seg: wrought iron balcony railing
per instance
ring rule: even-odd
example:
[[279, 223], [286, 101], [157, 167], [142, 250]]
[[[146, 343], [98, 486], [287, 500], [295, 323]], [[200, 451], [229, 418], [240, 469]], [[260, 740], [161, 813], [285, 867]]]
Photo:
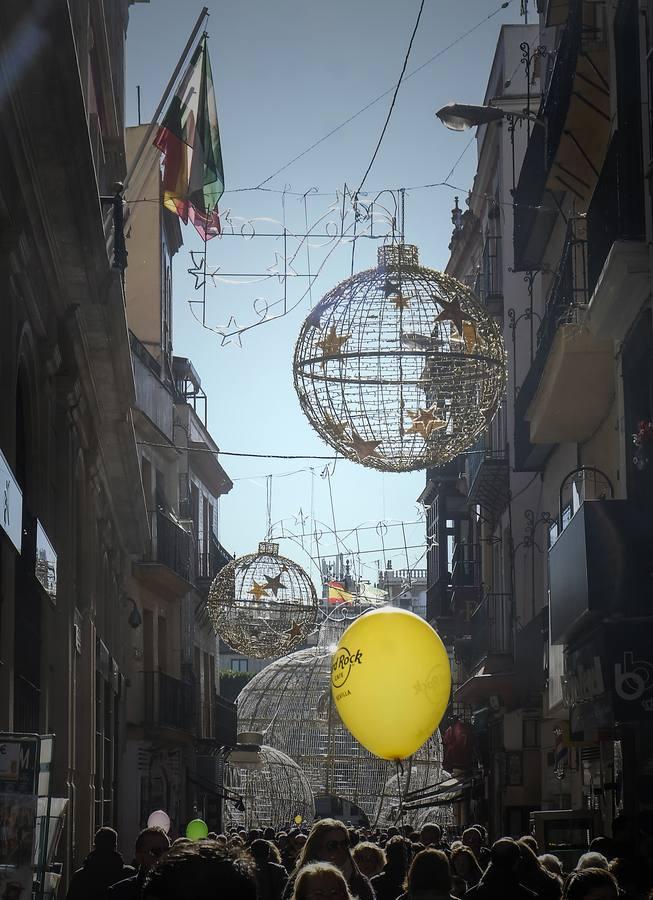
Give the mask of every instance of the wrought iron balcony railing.
[[167, 727], [192, 732], [195, 720], [194, 686], [190, 683], [181, 680], [161, 672], [143, 672], [144, 722], [149, 725]]
[[472, 669], [486, 658], [492, 656], [504, 656], [512, 659], [514, 654], [513, 611], [513, 599], [511, 594], [487, 594], [471, 616], [470, 623], [471, 642], [470, 647], [470, 662]]
[[170, 568], [185, 580], [190, 582], [194, 579], [195, 562], [194, 544], [192, 534], [184, 529], [177, 521], [161, 509], [151, 512], [151, 532], [152, 536], [151, 555], [151, 561], [157, 562]]

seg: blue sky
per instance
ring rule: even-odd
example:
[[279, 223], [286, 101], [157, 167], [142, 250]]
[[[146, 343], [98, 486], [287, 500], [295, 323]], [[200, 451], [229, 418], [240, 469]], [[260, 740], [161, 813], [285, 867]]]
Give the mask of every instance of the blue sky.
[[[391, 99], [388, 95], [265, 185], [269, 192], [236, 190], [256, 186], [315, 141], [397, 82], [420, 0], [225, 0], [209, 3], [209, 44], [219, 112], [227, 190], [220, 205], [239, 230], [253, 220], [256, 233], [278, 231], [280, 222], [297, 234], [330, 212], [345, 184], [357, 188], [376, 145]], [[518, 0], [499, 10], [502, 0], [427, 0], [407, 70], [408, 74], [477, 24], [484, 24], [403, 83], [385, 139], [365, 187], [371, 196], [385, 189], [406, 188], [406, 241], [418, 245], [423, 264], [442, 269], [447, 262], [454, 194], [461, 193], [461, 204], [475, 169], [475, 144], [469, 147], [449, 180], [465, 190], [419, 187], [445, 180], [471, 137], [446, 131], [434, 117], [434, 111], [452, 99], [481, 103], [501, 24], [521, 22]], [[298, 253], [293, 266], [300, 275], [325, 264], [306, 298], [307, 278], [288, 279], [287, 303], [298, 307], [284, 318], [256, 327], [242, 336], [242, 345], [221, 346], [221, 337], [199, 325], [187, 302], [196, 298], [189, 251], [203, 246], [189, 225], [174, 269], [174, 352], [192, 358], [208, 397], [208, 425], [221, 449], [259, 453], [328, 455], [331, 451], [314, 433], [301, 412], [292, 384], [292, 353], [302, 321], [324, 293], [351, 273], [352, 243], [309, 247], [291, 239], [287, 250]], [[235, 486], [220, 504], [219, 538], [230, 552], [249, 553], [266, 534], [268, 512], [266, 475], [272, 475], [271, 519], [296, 534], [302, 530], [300, 513], [318, 520], [320, 556], [351, 550], [365, 577], [375, 579], [377, 559], [391, 558], [395, 567], [424, 566], [423, 528], [415, 502], [424, 485], [424, 473], [386, 475], [340, 460], [331, 479], [322, 476], [323, 461], [221, 458]], [[203, 4], [194, 0], [156, 0], [131, 7], [128, 36], [127, 123], [137, 124], [136, 85], [141, 85], [142, 122], [152, 115]], [[232, 315], [240, 325], [258, 320], [253, 306], [280, 302], [284, 292], [279, 278], [235, 278], [228, 273], [265, 273], [280, 262], [283, 246], [278, 238], [223, 237], [208, 244], [208, 269], [220, 268], [219, 280], [207, 289], [206, 323], [210, 326], [226, 325]], [[281, 551], [309, 569], [316, 542], [282, 539]], [[356, 241], [354, 267], [356, 271], [375, 265], [377, 240]], [[309, 518], [303, 526], [307, 534], [314, 528]], [[330, 532], [335, 519], [338, 543]], [[362, 524], [366, 530], [347, 532]]]

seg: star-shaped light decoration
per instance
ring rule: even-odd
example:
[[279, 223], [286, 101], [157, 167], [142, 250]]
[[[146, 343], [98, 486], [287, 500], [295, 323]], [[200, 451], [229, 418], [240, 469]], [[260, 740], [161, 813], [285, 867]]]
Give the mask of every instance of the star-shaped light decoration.
[[353, 432], [351, 437], [348, 442], [361, 462], [371, 456], [378, 456], [375, 450], [382, 442], [378, 440], [366, 440], [355, 432]]
[[280, 589], [286, 590], [287, 586], [282, 583], [281, 580], [284, 571], [283, 569], [273, 578], [266, 575], [264, 577], [266, 581], [265, 589], [273, 592], [276, 598]]
[[194, 289], [197, 291], [203, 287], [207, 278], [211, 279], [214, 288], [216, 285], [215, 278], [220, 270], [220, 266], [210, 270], [204, 268], [204, 252], [196, 251], [190, 251], [192, 266], [186, 271], [195, 277], [195, 282]]
[[301, 637], [303, 632], [301, 627], [297, 622], [293, 620], [292, 623], [292, 627], [285, 632], [289, 637], [294, 638]]
[[411, 426], [406, 429], [406, 433], [417, 433], [426, 440], [433, 432], [446, 427], [446, 420], [440, 419], [435, 408], [431, 407], [428, 409], [406, 410], [406, 414], [411, 418], [412, 422]]
[[247, 592], [253, 595], [256, 601], [259, 602], [264, 597], [269, 597], [266, 587], [253, 580], [253, 587]]
[[329, 433], [339, 440], [343, 440], [346, 439], [346, 435], [349, 427], [346, 423], [340, 422], [327, 414], [324, 417], [324, 423]]
[[410, 297], [406, 296], [400, 291], [390, 298], [390, 302], [394, 304], [397, 309], [400, 310], [410, 307]]
[[452, 322], [459, 334], [463, 335], [463, 321], [472, 322], [471, 317], [461, 309], [460, 302], [457, 298], [447, 302], [436, 296], [435, 301], [438, 306], [442, 307], [442, 311], [435, 318], [434, 323], [448, 321]]
[[226, 346], [229, 344], [237, 342], [238, 347], [242, 349], [242, 332], [240, 329], [234, 316], [232, 314], [226, 326], [216, 329], [217, 334], [222, 335], [221, 346]]
[[[326, 357], [333, 357], [340, 353], [344, 345], [352, 335], [348, 334], [341, 336], [337, 335], [335, 326], [331, 326], [326, 336], [322, 340], [317, 342], [317, 346], [323, 350]], [[321, 363], [323, 370], [325, 367], [326, 359], [323, 359]]]
[[463, 330], [461, 335], [457, 336], [452, 335], [450, 339], [452, 343], [464, 343], [465, 345], [466, 352], [471, 353], [474, 349], [477, 343], [477, 333], [475, 325], [472, 322], [463, 324]]

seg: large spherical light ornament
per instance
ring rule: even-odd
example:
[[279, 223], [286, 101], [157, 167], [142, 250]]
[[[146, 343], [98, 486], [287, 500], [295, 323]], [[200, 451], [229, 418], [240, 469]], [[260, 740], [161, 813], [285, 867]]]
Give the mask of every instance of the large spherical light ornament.
[[314, 817], [314, 800], [309, 782], [297, 763], [280, 751], [268, 746], [245, 745], [237, 747], [226, 755], [224, 770], [224, 786], [227, 791], [228, 802], [224, 804], [225, 826], [237, 826], [246, 828], [277, 827], [300, 816], [302, 821], [310, 826]]
[[506, 383], [505, 350], [500, 329], [477, 300], [472, 290], [450, 276], [420, 266], [416, 246], [389, 245], [379, 248], [378, 267], [354, 275], [326, 294], [304, 322], [295, 348], [294, 383], [302, 409], [320, 436], [344, 457], [382, 471], [407, 471], [442, 465], [470, 447], [491, 421], [500, 405]]
[[315, 628], [318, 612], [318, 599], [311, 579], [299, 565], [291, 560], [279, 555], [277, 543], [261, 542], [257, 553], [246, 555], [232, 561], [219, 572], [209, 589], [208, 612], [217, 635], [236, 651], [250, 657], [266, 659], [286, 654], [304, 640]]
[[[316, 810], [323, 816], [329, 816], [345, 802], [359, 807], [373, 825], [378, 814], [385, 784], [396, 770], [395, 764], [372, 755], [353, 736], [340, 719], [331, 690], [332, 648], [320, 645], [304, 650], [299, 650], [268, 665], [244, 686], [238, 697], [238, 724], [243, 731], [265, 732], [267, 744], [284, 752], [296, 762], [308, 779], [316, 800]], [[432, 784], [441, 781], [442, 744], [437, 730], [415, 754], [409, 765], [417, 784]]]

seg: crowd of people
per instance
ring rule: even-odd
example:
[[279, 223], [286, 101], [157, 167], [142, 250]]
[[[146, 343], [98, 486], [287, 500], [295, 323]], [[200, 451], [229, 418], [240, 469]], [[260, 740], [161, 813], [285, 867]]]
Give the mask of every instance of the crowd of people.
[[210, 833], [206, 840], [193, 841], [180, 837], [172, 843], [165, 831], [157, 827], [144, 828], [136, 842], [132, 866], [126, 866], [117, 849], [117, 833], [105, 827], [96, 833], [93, 851], [72, 878], [66, 900], [463, 900], [653, 900], [653, 849], [623, 836], [597, 838], [568, 872], [555, 854], [541, 853], [534, 835], [499, 839], [488, 848], [487, 833], [481, 825], [468, 826], [457, 839], [445, 840], [439, 824], [426, 823], [418, 833], [409, 827], [390, 827], [385, 830], [357, 829], [334, 819], [321, 819], [309, 831], [296, 827], [244, 830], [233, 827], [223, 834]]

